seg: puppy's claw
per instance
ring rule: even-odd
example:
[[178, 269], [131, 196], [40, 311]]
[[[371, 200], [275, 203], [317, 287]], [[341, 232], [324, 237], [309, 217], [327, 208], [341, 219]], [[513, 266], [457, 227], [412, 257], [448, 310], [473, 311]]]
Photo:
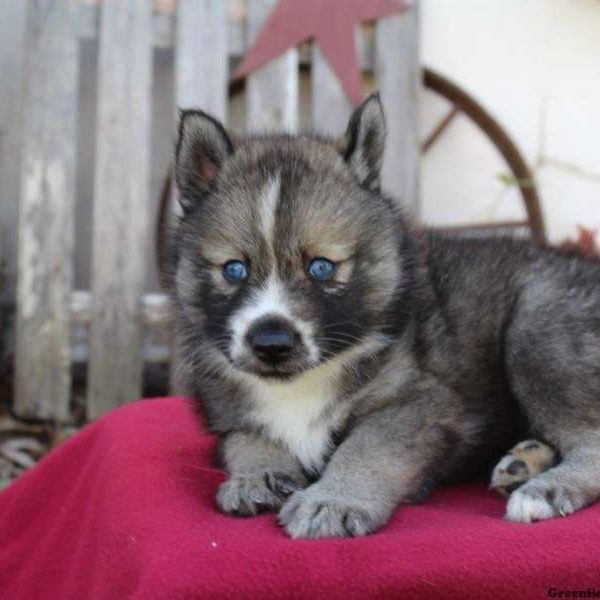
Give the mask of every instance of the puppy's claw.
[[240, 475], [235, 475], [221, 485], [217, 494], [217, 504], [223, 512], [244, 516], [255, 515], [261, 512], [278, 510], [282, 506], [284, 499], [296, 490], [305, 486], [307, 482], [283, 473], [269, 471]]

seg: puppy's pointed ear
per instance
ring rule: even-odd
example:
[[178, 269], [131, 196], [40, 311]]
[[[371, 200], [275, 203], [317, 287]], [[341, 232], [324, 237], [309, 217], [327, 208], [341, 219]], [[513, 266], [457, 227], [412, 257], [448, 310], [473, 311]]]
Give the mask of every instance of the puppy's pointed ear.
[[234, 146], [223, 125], [213, 117], [201, 111], [195, 110], [182, 110], [180, 114], [179, 135], [176, 151], [175, 170], [175, 177], [180, 193], [180, 201], [184, 210], [190, 210], [199, 198], [211, 189], [224, 161], [234, 152]]
[[365, 100], [352, 114], [345, 134], [340, 143], [340, 152], [356, 176], [361, 186], [371, 190], [378, 190], [380, 186], [380, 176], [386, 137], [386, 128], [385, 117], [379, 93], [374, 93]]

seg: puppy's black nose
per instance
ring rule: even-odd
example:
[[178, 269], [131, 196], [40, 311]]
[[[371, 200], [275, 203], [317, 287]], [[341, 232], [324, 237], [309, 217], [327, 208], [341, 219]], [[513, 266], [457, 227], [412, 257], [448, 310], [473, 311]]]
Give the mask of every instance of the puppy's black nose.
[[293, 328], [290, 323], [282, 319], [269, 318], [269, 319], [260, 320], [251, 327], [246, 336], [248, 343], [258, 358], [263, 361], [273, 365], [281, 362], [289, 357], [299, 337], [297, 332]]

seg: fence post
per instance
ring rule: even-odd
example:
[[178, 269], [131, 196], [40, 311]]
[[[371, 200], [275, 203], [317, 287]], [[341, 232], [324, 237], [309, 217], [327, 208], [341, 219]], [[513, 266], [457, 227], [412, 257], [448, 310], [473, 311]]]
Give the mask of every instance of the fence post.
[[[25, 21], [27, 4], [23, 2], [0, 2], [0, 80], [2, 87], [0, 98], [0, 306], [0, 314], [4, 314], [7, 307], [14, 307], [16, 285], [17, 255], [18, 210], [20, 193], [22, 136], [23, 70]], [[4, 326], [0, 315], [0, 329]], [[0, 347], [4, 341], [0, 339]]]
[[[289, 50], [283, 55], [267, 64], [249, 76], [247, 82], [247, 123], [252, 130], [263, 131], [285, 130], [293, 132], [297, 131], [299, 123], [299, 75], [298, 50], [294, 48]], [[276, 0], [248, 0], [248, 26], [249, 46], [253, 43], [273, 8], [277, 4]]]
[[[200, 108], [225, 122], [227, 116], [228, 94], [228, 27], [227, 4], [221, 0], [179, 0], [177, 7], [175, 49], [175, 104], [177, 108]], [[182, 382], [178, 380], [178, 370], [179, 360], [177, 343], [172, 343], [170, 386], [172, 395], [181, 395], [187, 393]], [[173, 190], [171, 200], [173, 213], [177, 210], [176, 199], [177, 191]]]
[[88, 417], [94, 418], [111, 408], [138, 398], [142, 389], [142, 350], [143, 328], [141, 316], [141, 298], [144, 284], [149, 237], [149, 167], [151, 108], [152, 43], [152, 3], [147, 0], [105, 0], [102, 9], [98, 71], [96, 163], [93, 218], [94, 226], [92, 269], [92, 300], [88, 389]]
[[27, 4], [24, 114], [22, 148], [21, 197], [19, 224], [15, 411], [21, 416], [45, 419], [67, 419], [69, 412], [71, 378], [68, 297], [72, 287], [73, 267], [74, 212], [78, 62], [78, 48], [75, 32], [74, 16], [75, 2], [63, 0], [41, 0]]
[[[315, 131], [329, 135], [340, 136], [345, 132], [353, 107], [351, 102], [337, 76], [334, 72], [318, 46], [318, 42], [313, 42], [312, 54], [311, 82], [312, 86], [312, 125]], [[357, 47], [362, 38], [361, 26], [357, 26], [355, 33], [355, 43]]]
[[176, 107], [181, 108], [199, 107], [223, 121], [226, 119], [228, 98], [228, 84], [227, 3], [220, 0], [179, 0], [177, 7], [175, 97]]
[[419, 57], [419, 0], [413, 0], [409, 3], [409, 8], [403, 13], [382, 19], [376, 24], [375, 73], [387, 117], [388, 133], [387, 144], [382, 172], [382, 188], [388, 191], [415, 215], [419, 215], [419, 176], [420, 144], [418, 128], [418, 98], [421, 81], [421, 67]]

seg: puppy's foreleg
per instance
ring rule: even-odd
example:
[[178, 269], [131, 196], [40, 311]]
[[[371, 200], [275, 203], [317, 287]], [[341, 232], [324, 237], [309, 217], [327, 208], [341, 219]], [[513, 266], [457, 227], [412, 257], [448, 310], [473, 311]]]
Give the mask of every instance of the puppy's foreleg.
[[385, 524], [398, 504], [415, 498], [432, 482], [445, 475], [455, 457], [460, 456], [476, 429], [464, 413], [460, 399], [450, 390], [431, 381], [424, 381], [404, 392], [403, 399], [393, 401], [386, 407], [362, 417], [354, 426], [332, 457], [320, 480], [304, 490], [295, 492], [280, 511], [279, 519], [291, 537], [308, 537], [357, 536], [373, 532]]
[[217, 504], [224, 512], [242, 515], [253, 515], [265, 511], [278, 509], [286, 498], [296, 490], [305, 487], [308, 483], [298, 460], [283, 446], [250, 432], [232, 432], [222, 440], [220, 450], [226, 468], [231, 475], [229, 479], [220, 486], [217, 496]]

